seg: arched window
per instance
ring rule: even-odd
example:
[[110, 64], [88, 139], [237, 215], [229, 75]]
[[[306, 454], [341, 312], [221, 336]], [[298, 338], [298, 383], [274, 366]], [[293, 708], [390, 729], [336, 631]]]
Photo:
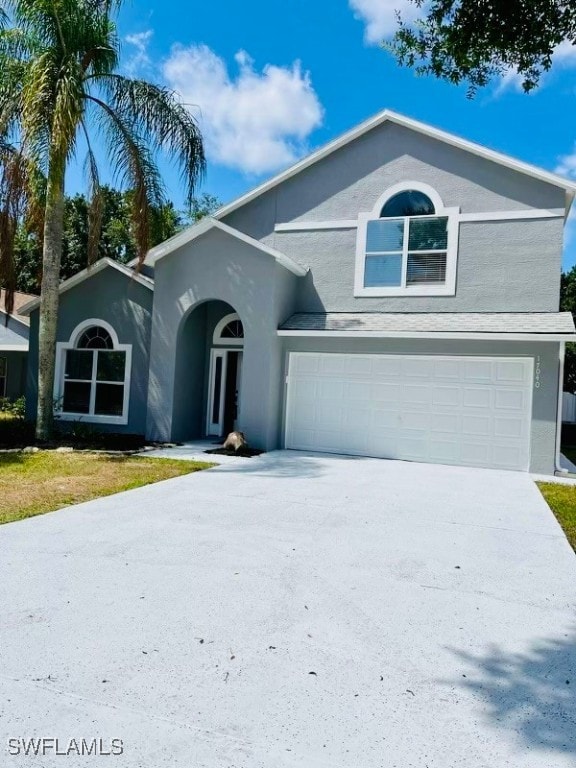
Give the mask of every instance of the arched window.
[[453, 295], [455, 291], [457, 245], [458, 209], [445, 209], [438, 193], [426, 184], [415, 182], [408, 182], [391, 188], [380, 197], [371, 213], [359, 215], [355, 296], [431, 295]]
[[115, 330], [103, 320], [90, 320], [82, 323], [73, 331], [69, 342], [57, 344], [57, 367], [55, 387], [56, 413], [58, 418], [66, 420], [80, 419], [84, 421], [117, 424], [127, 424], [131, 359], [131, 345], [119, 344]]
[[429, 197], [425, 194], [417, 190], [405, 190], [394, 195], [386, 202], [381, 211], [380, 218], [392, 218], [412, 216], [424, 216], [435, 215], [436, 211], [434, 205]]
[[213, 342], [215, 345], [242, 346], [244, 342], [244, 330], [242, 322], [237, 314], [233, 313], [226, 316], [219, 321], [214, 331]]

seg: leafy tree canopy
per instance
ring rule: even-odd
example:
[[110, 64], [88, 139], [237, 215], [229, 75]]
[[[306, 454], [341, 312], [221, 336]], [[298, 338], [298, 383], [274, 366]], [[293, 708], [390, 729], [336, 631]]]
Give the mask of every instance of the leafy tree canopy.
[[[120, 191], [107, 186], [101, 186], [103, 205], [102, 226], [96, 258], [107, 257], [125, 264], [138, 256], [138, 248], [130, 216], [133, 203], [133, 193]], [[63, 281], [86, 267], [90, 226], [90, 203], [83, 193], [66, 198], [64, 209], [63, 249], [60, 274]], [[178, 211], [171, 202], [153, 208], [151, 213], [150, 242], [152, 247], [169, 238], [185, 227], [214, 212], [222, 203], [213, 195], [204, 192], [200, 197], [193, 197], [189, 213]], [[16, 286], [19, 291], [36, 294], [40, 292], [42, 265], [42, 249], [39, 235], [21, 223], [18, 228], [15, 245]]]
[[538, 85], [542, 73], [550, 69], [555, 49], [562, 43], [570, 45], [576, 44], [576, 2], [572, 0], [430, 0], [410, 0], [423, 9], [423, 18], [411, 26], [399, 19], [399, 28], [392, 42], [386, 45], [394, 54], [401, 64], [416, 68], [418, 74], [430, 74], [454, 83], [468, 82], [471, 96], [477, 88], [485, 86], [491, 79], [510, 70], [517, 71], [523, 77], [523, 89], [528, 92]]

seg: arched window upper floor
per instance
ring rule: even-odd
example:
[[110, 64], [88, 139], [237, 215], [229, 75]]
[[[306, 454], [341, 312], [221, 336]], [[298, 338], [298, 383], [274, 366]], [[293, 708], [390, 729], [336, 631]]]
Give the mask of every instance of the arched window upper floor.
[[407, 182], [390, 187], [376, 202], [371, 212], [359, 214], [356, 262], [355, 296], [442, 296], [455, 295], [458, 240], [458, 208], [445, 208], [439, 194], [431, 186], [418, 182]]

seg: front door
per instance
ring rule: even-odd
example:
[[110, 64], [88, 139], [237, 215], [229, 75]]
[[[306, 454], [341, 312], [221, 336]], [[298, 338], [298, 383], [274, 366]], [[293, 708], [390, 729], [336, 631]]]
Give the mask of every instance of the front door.
[[224, 437], [238, 427], [239, 419], [241, 373], [242, 365], [242, 351], [229, 349], [213, 349], [211, 355], [207, 423], [207, 436]]

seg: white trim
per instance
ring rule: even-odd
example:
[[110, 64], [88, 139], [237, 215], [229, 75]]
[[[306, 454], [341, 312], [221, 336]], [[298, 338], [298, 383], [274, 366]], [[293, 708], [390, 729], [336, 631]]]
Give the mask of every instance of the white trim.
[[[56, 349], [54, 388], [53, 396], [55, 405], [54, 410], [54, 419], [61, 421], [81, 421], [87, 423], [94, 423], [123, 426], [128, 425], [132, 360], [132, 344], [119, 344], [117, 334], [112, 326], [104, 320], [93, 318], [84, 321], [75, 327], [68, 342], [57, 342]], [[125, 372], [123, 398], [123, 410], [121, 416], [94, 414], [94, 410], [96, 391], [96, 374], [95, 370], [97, 358], [95, 353], [93, 360], [89, 409], [92, 413], [69, 413], [58, 409], [62, 407], [64, 394], [65, 374], [65, 359], [67, 350], [74, 350], [81, 334], [88, 328], [96, 325], [105, 328], [110, 334], [114, 343], [114, 351], [125, 352]]]
[[[463, 223], [472, 222], [505, 221], [539, 219], [545, 219], [564, 218], [564, 212], [542, 209], [529, 209], [525, 210], [515, 210], [467, 213], [458, 213], [458, 220]], [[274, 232], [320, 231], [325, 230], [356, 229], [359, 224], [358, 220], [329, 220], [321, 221], [290, 222], [275, 224]]]
[[[210, 355], [209, 387], [208, 391], [206, 421], [206, 435], [210, 437], [221, 437], [223, 427], [225, 394], [225, 390], [227, 374], [228, 350], [224, 348], [212, 348]], [[214, 406], [216, 363], [218, 359], [222, 360], [220, 387], [220, 399], [218, 417], [218, 421], [214, 422], [212, 419], [213, 410]]]
[[561, 442], [562, 426], [563, 404], [563, 387], [564, 379], [565, 357], [565, 340], [560, 343], [559, 358], [559, 380], [558, 393], [557, 412], [556, 435], [555, 466], [555, 471], [565, 474], [566, 470], [562, 467], [561, 458]]
[[[354, 290], [354, 297], [439, 296], [454, 296], [456, 292], [456, 282], [459, 236], [459, 223], [460, 209], [456, 207], [445, 208], [441, 197], [430, 185], [417, 181], [410, 180], [390, 186], [378, 199], [370, 212], [363, 212], [358, 214], [358, 229], [356, 243]], [[429, 197], [435, 208], [435, 217], [448, 217], [447, 229], [446, 278], [443, 284], [406, 285], [408, 254], [408, 220], [415, 217], [397, 217], [405, 219], [402, 256], [402, 272], [401, 285], [397, 287], [383, 286], [368, 287], [364, 285], [365, 277], [367, 230], [369, 222], [377, 220], [394, 220], [393, 218], [381, 219], [380, 214], [385, 203], [400, 192], [410, 190], [420, 191]]]
[[382, 193], [377, 200], [372, 210], [372, 218], [379, 219], [383, 206], [394, 196], [402, 192], [414, 190], [422, 193], [429, 197], [435, 209], [437, 216], [439, 211], [445, 210], [444, 204], [438, 192], [432, 187], [426, 183], [412, 180], [408, 180], [394, 184]]
[[530, 209], [526, 210], [515, 210], [488, 212], [466, 213], [461, 213], [459, 218], [461, 222], [507, 221], [518, 220], [535, 219], [564, 218], [564, 212], [557, 212], [545, 209]]
[[[154, 290], [154, 281], [149, 278], [135, 272], [125, 265], [119, 263], [107, 257], [105, 257], [61, 283], [59, 287], [59, 293], [62, 294], [78, 285], [87, 279], [92, 277], [108, 267], [112, 268], [152, 291]], [[28, 315], [34, 310], [40, 306], [40, 296], [23, 305], [19, 310], [19, 314]]]
[[92, 327], [97, 326], [104, 328], [111, 336], [115, 350], [119, 344], [118, 336], [115, 330], [108, 322], [98, 318], [89, 318], [78, 324], [70, 336], [69, 344], [72, 344], [72, 348], [75, 348], [83, 332]]
[[0, 345], [0, 351], [7, 352], [29, 352], [29, 344], [11, 345]]
[[291, 178], [375, 128], [387, 122], [404, 127], [518, 172], [565, 190], [567, 194], [566, 206], [568, 210], [576, 193], [576, 183], [562, 177], [449, 133], [388, 110], [384, 110], [356, 127], [333, 140], [281, 173], [219, 209], [213, 214], [214, 218], [220, 219], [264, 194], [285, 181]]
[[206, 217], [197, 224], [187, 229], [149, 251], [145, 263], [152, 266], [161, 258], [189, 243], [213, 229], [217, 229], [238, 240], [243, 242], [260, 251], [272, 257], [281, 265], [298, 276], [305, 276], [308, 270], [281, 252], [211, 217]]
[[349, 229], [356, 229], [358, 226], [358, 220], [351, 220], [337, 220], [316, 222], [312, 221], [277, 223], [274, 228], [275, 232], [311, 231]]
[[238, 314], [236, 313], [230, 313], [221, 319], [217, 324], [214, 330], [213, 337], [213, 344], [220, 347], [225, 346], [229, 346], [240, 347], [244, 345], [244, 337], [238, 338], [224, 338], [221, 336], [222, 332], [229, 323], [236, 321], [242, 322]]
[[284, 337], [335, 338], [408, 338], [476, 340], [515, 341], [533, 341], [546, 342], [555, 341], [576, 342], [576, 334], [543, 333], [539, 334], [535, 333], [473, 332], [456, 332], [380, 331], [358, 330], [347, 331], [325, 330], [320, 331], [314, 330], [278, 330], [276, 335]]

